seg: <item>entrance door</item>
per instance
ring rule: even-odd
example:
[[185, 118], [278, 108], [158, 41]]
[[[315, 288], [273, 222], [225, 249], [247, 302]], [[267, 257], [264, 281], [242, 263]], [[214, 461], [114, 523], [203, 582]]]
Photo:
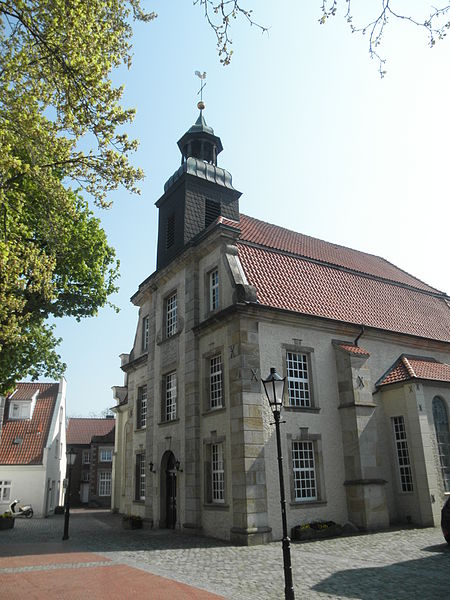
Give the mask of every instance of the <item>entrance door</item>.
[[175, 528], [176, 522], [176, 479], [175, 458], [172, 452], [167, 462], [166, 473], [166, 528]]
[[82, 483], [80, 487], [80, 495], [81, 503], [86, 504], [84, 503], [88, 503], [89, 497], [89, 483]]

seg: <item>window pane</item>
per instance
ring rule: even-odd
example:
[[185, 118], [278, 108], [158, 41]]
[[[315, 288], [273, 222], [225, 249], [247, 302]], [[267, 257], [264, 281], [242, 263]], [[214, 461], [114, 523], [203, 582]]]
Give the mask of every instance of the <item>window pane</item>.
[[149, 316], [145, 316], [143, 320], [142, 342], [142, 347], [143, 351], [148, 350], [149, 342]]
[[217, 310], [219, 306], [219, 274], [217, 269], [210, 273], [210, 311]]
[[210, 407], [213, 408], [221, 407], [223, 404], [223, 391], [222, 368], [222, 364], [221, 355], [218, 355], [210, 359]]
[[292, 447], [292, 456], [294, 480], [294, 496], [295, 500], [317, 500], [317, 495], [316, 478], [313, 442], [309, 441], [304, 442], [293, 442]]
[[404, 418], [402, 415], [398, 417], [393, 417], [392, 422], [397, 455], [397, 461], [399, 470], [401, 489], [404, 492], [409, 492], [413, 491], [413, 487], [412, 472], [410, 463]]
[[110, 496], [111, 494], [111, 472], [100, 472], [99, 475], [99, 496]]
[[177, 393], [176, 376], [176, 372], [172, 372], [166, 376], [165, 399], [165, 414], [164, 416], [167, 421], [176, 419], [176, 409]]
[[177, 332], [177, 297], [176, 293], [167, 299], [166, 304], [166, 336], [169, 337], [173, 335]]
[[307, 407], [311, 405], [310, 394], [310, 388], [308, 368], [308, 358], [306, 354], [287, 352], [287, 376], [288, 386], [289, 404], [292, 406], [296, 406]]
[[138, 389], [137, 414], [137, 428], [142, 428], [146, 426], [147, 401], [147, 386], [143, 386]]
[[438, 451], [444, 488], [446, 492], [450, 492], [450, 435], [447, 409], [444, 400], [438, 397], [435, 397], [432, 402], [432, 406]]
[[224, 503], [224, 475], [223, 452], [223, 447], [222, 443], [211, 445], [211, 456], [212, 478], [212, 501], [218, 503]]

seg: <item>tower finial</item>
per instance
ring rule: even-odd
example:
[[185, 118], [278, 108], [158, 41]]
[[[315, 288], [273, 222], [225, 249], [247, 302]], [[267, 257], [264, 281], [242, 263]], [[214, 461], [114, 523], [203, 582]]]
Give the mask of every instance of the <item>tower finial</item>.
[[200, 94], [200, 100], [197, 105], [198, 110], [202, 110], [205, 108], [205, 104], [203, 101], [202, 95], [203, 89], [206, 85], [206, 81], [204, 81], [206, 78], [206, 72], [201, 72], [197, 70], [195, 73], [199, 78], [201, 80], [200, 89], [196, 95]]

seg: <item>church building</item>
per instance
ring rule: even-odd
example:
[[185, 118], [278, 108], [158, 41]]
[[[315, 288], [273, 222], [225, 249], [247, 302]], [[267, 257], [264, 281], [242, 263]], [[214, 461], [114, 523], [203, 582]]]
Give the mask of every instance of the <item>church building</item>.
[[140, 310], [132, 351], [120, 356], [125, 385], [114, 387], [116, 422], [112, 507], [121, 513], [139, 515], [154, 527], [179, 529], [251, 545], [282, 538], [276, 440], [272, 414], [261, 383], [273, 366], [286, 381], [281, 430], [288, 527], [320, 520], [350, 522], [362, 530], [382, 529], [397, 523], [412, 523], [420, 526], [437, 525], [445, 495], [450, 493], [450, 298], [381, 258], [294, 232], [239, 213], [240, 192], [233, 187], [231, 175], [216, 163], [223, 146], [220, 139], [205, 122], [203, 103], [199, 103], [200, 116], [179, 141], [182, 163], [165, 184], [163, 194], [157, 202], [159, 222], [156, 270], [140, 285], [131, 300]]

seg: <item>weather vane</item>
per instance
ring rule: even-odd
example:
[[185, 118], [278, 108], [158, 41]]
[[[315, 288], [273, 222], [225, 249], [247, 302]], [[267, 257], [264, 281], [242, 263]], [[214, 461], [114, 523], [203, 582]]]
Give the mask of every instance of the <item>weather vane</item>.
[[206, 85], [206, 80], [205, 82], [206, 76], [206, 72], [201, 72], [197, 70], [196, 72], [195, 70], [195, 75], [198, 76], [201, 81], [200, 89], [197, 95], [200, 94], [200, 102], [198, 102], [197, 107], [202, 111], [205, 107], [202, 96], [203, 90]]

